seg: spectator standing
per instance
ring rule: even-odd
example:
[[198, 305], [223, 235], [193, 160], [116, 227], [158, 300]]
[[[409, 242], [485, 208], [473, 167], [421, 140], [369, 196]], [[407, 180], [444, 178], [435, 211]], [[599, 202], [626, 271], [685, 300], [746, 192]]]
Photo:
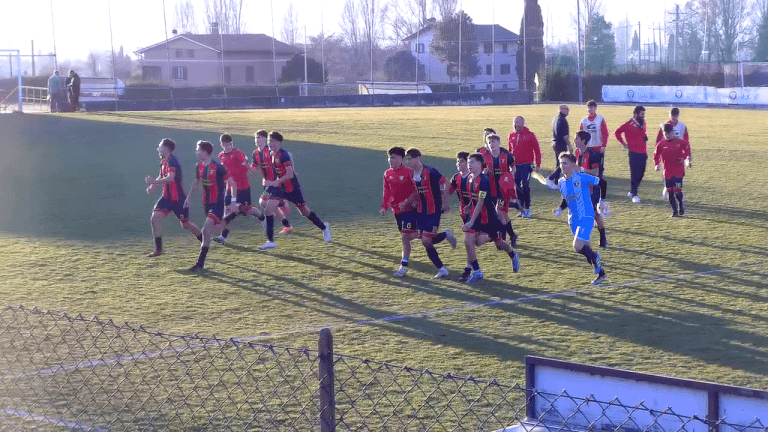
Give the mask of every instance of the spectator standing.
[[50, 101], [50, 108], [51, 112], [60, 112], [62, 107], [60, 107], [64, 98], [66, 89], [64, 79], [60, 75], [59, 70], [54, 70], [53, 75], [48, 80], [48, 93]]
[[69, 102], [72, 110], [77, 111], [79, 110], [80, 84], [80, 78], [78, 74], [73, 70], [69, 70], [68, 75], [66, 86], [67, 88], [69, 98]]

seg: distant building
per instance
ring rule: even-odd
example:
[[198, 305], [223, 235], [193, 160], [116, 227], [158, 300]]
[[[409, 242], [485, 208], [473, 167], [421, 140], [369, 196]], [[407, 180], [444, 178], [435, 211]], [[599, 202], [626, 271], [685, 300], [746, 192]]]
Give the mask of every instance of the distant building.
[[[485, 25], [473, 24], [475, 36], [478, 43], [478, 65], [482, 71], [479, 75], [466, 79], [462, 78], [462, 82], [475, 90], [519, 90], [520, 84], [516, 71], [517, 52], [521, 49], [522, 40], [519, 36], [499, 25]], [[441, 62], [429, 49], [435, 33], [435, 22], [433, 18], [428, 25], [403, 40], [409, 44], [411, 53], [424, 66], [427, 77], [419, 77], [419, 81], [438, 82], [451, 82], [447, 72], [447, 64]]]
[[196, 87], [226, 84], [235, 86], [270, 85], [275, 84], [275, 73], [279, 79], [283, 66], [300, 50], [263, 34], [220, 34], [217, 23], [213, 23], [210, 34], [195, 34], [187, 33], [176, 35], [169, 39], [139, 50], [135, 52], [140, 58], [143, 80], [166, 84], [170, 82], [172, 87]]

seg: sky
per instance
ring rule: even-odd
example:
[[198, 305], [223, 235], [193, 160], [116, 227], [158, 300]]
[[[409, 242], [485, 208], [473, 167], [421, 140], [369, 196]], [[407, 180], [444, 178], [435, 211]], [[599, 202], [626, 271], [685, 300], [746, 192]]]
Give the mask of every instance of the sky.
[[[174, 7], [177, 0], [23, 0], [4, 2], [4, 21], [0, 27], [0, 49], [20, 49], [23, 55], [30, 55], [33, 39], [35, 53], [54, 53], [54, 47], [60, 61], [66, 59], [86, 59], [90, 51], [109, 51], [113, 45], [116, 52], [123, 45], [124, 52], [135, 58], [134, 51], [164, 40], [174, 27]], [[615, 25], [628, 16], [635, 27], [641, 20], [643, 40], [650, 40], [652, 25], [663, 26], [665, 10], [673, 10], [674, 0], [645, 0], [641, 3], [621, 0], [602, 0], [604, 14], [607, 20]], [[460, 0], [460, 5], [473, 19], [476, 24], [498, 24], [514, 32], [519, 32], [523, 9], [523, 0]], [[345, 0], [292, 0], [301, 27], [306, 25], [308, 35], [318, 35], [323, 28], [326, 35], [339, 32], [339, 21]], [[544, 20], [547, 41], [560, 41], [575, 40], [576, 33], [573, 17], [576, 13], [576, 0], [539, 0]], [[284, 14], [288, 6], [288, 0], [244, 0], [244, 13], [248, 32], [272, 35], [272, 23], [274, 20], [275, 36], [279, 39]], [[204, 0], [194, 0], [198, 24], [202, 33]], [[167, 28], [164, 22], [164, 4], [166, 11]]]

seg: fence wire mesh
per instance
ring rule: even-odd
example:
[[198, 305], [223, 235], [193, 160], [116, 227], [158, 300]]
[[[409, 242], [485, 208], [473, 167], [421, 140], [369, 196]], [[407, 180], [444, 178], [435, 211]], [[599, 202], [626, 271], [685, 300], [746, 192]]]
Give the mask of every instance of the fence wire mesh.
[[[520, 386], [389, 364], [352, 356], [333, 354], [325, 368], [319, 351], [195, 335], [173, 335], [149, 331], [143, 327], [10, 305], [0, 310], [0, 430], [302, 430], [370, 430], [374, 431], [415, 430], [501, 430], [528, 432], [548, 430], [607, 431], [699, 432], [703, 430], [727, 432], [768, 432], [768, 428], [758, 419], [747, 425], [730, 424], [724, 418], [714, 421], [675, 412], [672, 408], [660, 411], [649, 408], [642, 402], [632, 405], [616, 399], [604, 402], [594, 398], [542, 392]], [[321, 409], [320, 383], [328, 376], [319, 371], [332, 367], [334, 410]], [[334, 420], [329, 429], [321, 426], [329, 410]], [[537, 405], [535, 417], [525, 418], [530, 402]]]

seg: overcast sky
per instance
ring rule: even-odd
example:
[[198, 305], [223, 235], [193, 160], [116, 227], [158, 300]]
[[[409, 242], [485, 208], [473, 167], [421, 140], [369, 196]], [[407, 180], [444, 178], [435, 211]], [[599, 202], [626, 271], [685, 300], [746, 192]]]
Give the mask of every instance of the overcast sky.
[[[113, 43], [116, 51], [122, 44], [126, 53], [132, 55], [138, 49], [162, 41], [166, 35], [163, 12], [163, 0], [9, 0], [3, 5], [4, 21], [0, 27], [0, 49], [22, 49], [22, 54], [29, 55], [33, 39], [36, 52], [48, 53], [54, 51], [54, 42], [59, 59], [85, 59], [91, 50], [108, 51]], [[628, 17], [635, 27], [641, 20], [643, 39], [650, 40], [652, 25], [663, 26], [665, 11], [674, 9], [673, 0], [647, 0], [640, 2], [613, 0], [603, 0], [603, 10], [607, 20], [615, 24]], [[476, 24], [499, 24], [515, 33], [519, 32], [524, 0], [460, 0], [460, 5], [473, 19]], [[323, 25], [326, 35], [339, 31], [339, 22], [344, 0], [293, 0], [294, 10], [298, 11], [299, 24], [307, 27], [307, 34], [318, 35]], [[283, 16], [288, 5], [287, 0], [244, 0], [244, 12], [248, 33], [272, 34], [272, 15], [274, 15], [275, 35], [279, 40]], [[572, 19], [576, 12], [576, 0], [540, 0], [548, 40], [575, 40], [576, 31]], [[165, 0], [168, 35], [174, 27], [174, 7], [177, 0]], [[199, 30], [203, 31], [204, 0], [194, 0]], [[110, 35], [110, 7], [112, 28]]]

